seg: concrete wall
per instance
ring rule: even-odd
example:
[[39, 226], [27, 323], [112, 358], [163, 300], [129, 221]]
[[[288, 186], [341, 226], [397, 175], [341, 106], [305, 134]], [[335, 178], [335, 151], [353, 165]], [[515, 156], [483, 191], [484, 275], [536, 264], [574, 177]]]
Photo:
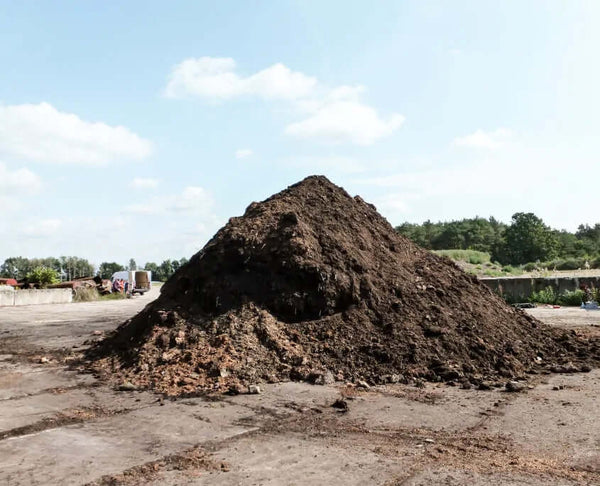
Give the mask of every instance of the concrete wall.
[[578, 290], [582, 284], [591, 287], [600, 288], [600, 277], [561, 277], [541, 278], [519, 277], [502, 277], [500, 278], [482, 278], [481, 282], [500, 294], [508, 297], [513, 301], [526, 301], [533, 292], [537, 292], [547, 287], [551, 286], [558, 295], [568, 291]]
[[1, 287], [3, 287], [0, 291], [0, 306], [10, 306], [14, 305], [14, 296], [15, 290], [10, 287], [8, 288], [4, 286]]
[[32, 290], [0, 291], [0, 306], [17, 306], [45, 304], [71, 303], [73, 298], [72, 291], [71, 289], [36, 289]]

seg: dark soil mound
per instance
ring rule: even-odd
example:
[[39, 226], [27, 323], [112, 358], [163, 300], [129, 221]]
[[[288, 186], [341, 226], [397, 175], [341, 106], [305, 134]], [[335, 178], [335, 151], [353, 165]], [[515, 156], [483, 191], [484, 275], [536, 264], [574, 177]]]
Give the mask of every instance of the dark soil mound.
[[505, 380], [544, 368], [586, 369], [599, 355], [597, 346], [567, 331], [550, 329], [521, 311], [507, 305], [488, 289], [448, 260], [421, 249], [397, 233], [375, 208], [358, 197], [353, 198], [323, 177], [312, 176], [260, 203], [252, 203], [242, 217], [233, 218], [164, 285], [160, 297], [94, 350], [98, 369], [109, 369], [120, 378], [170, 393], [189, 393], [256, 382], [296, 379], [327, 380], [364, 380], [374, 383], [420, 378], [436, 381], [468, 381], [477, 385], [484, 380]]

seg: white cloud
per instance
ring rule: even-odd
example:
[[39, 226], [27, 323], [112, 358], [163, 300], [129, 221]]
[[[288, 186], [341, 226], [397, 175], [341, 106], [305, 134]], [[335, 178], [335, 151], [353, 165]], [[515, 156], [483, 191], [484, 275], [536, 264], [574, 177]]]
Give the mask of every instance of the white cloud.
[[130, 184], [131, 187], [138, 189], [152, 189], [158, 187], [159, 183], [159, 179], [147, 178], [134, 178]]
[[290, 100], [305, 97], [313, 91], [317, 84], [317, 80], [300, 72], [294, 72], [280, 62], [247, 77], [241, 76], [235, 72], [236, 65], [234, 60], [230, 58], [201, 57], [187, 59], [174, 67], [165, 91], [166, 96], [172, 98], [183, 98], [189, 96], [207, 98], [213, 100], [223, 100], [243, 96], [256, 96], [266, 99], [275, 99]]
[[354, 86], [342, 85], [330, 90], [323, 96], [297, 101], [295, 105], [307, 118], [301, 121], [289, 124], [285, 129], [285, 134], [303, 139], [315, 138], [330, 143], [351, 143], [359, 145], [370, 145], [379, 139], [390, 135], [401, 126], [405, 118], [399, 114], [392, 114], [386, 119], [381, 118], [374, 109], [361, 101], [361, 95], [366, 92], [366, 88], [360, 85]]
[[0, 195], [10, 197], [18, 198], [24, 195], [30, 195], [40, 191], [42, 184], [41, 179], [36, 174], [25, 168], [19, 169], [12, 171], [7, 168], [4, 164], [0, 162]]
[[22, 208], [23, 196], [31, 196], [39, 192], [42, 187], [42, 182], [39, 176], [25, 168], [15, 170], [11, 170], [4, 164], [0, 162], [0, 215]]
[[237, 149], [235, 153], [235, 158], [238, 159], [242, 159], [250, 156], [253, 154], [253, 150], [249, 149]]
[[155, 236], [152, 247], [143, 249], [147, 259], [166, 258], [189, 256], [196, 252], [218, 228], [224, 223], [215, 213], [215, 203], [211, 194], [202, 187], [194, 186], [187, 186], [179, 194], [157, 195], [142, 203], [130, 205], [124, 209], [127, 217], [143, 228], [147, 223], [145, 216], [151, 217], [153, 224], [160, 224], [161, 230]]
[[58, 219], [46, 219], [31, 223], [23, 226], [20, 233], [24, 236], [34, 238], [46, 237], [54, 235], [61, 229], [62, 225], [62, 220]]
[[324, 104], [305, 120], [288, 125], [285, 129], [286, 134], [302, 139], [315, 138], [334, 143], [350, 142], [359, 145], [370, 145], [379, 139], [391, 134], [403, 124], [404, 116], [397, 114], [391, 115], [387, 120], [380, 118], [376, 111], [369, 106], [356, 101], [332, 101]]
[[103, 164], [117, 160], [138, 160], [148, 157], [152, 151], [152, 144], [123, 126], [112, 126], [99, 122], [88, 122], [81, 119], [76, 115], [59, 111], [51, 105], [45, 102], [38, 104], [29, 104], [0, 106], [0, 154], [41, 162], [64, 163], [91, 165]]
[[382, 138], [390, 135], [402, 125], [404, 118], [401, 114], [394, 113], [387, 117], [381, 117], [374, 108], [360, 100], [366, 90], [364, 86], [353, 86], [345, 85], [329, 88], [319, 83], [316, 78], [290, 69], [280, 62], [247, 77], [242, 76], [236, 72], [236, 62], [230, 58], [201, 57], [188, 59], [175, 66], [172, 71], [165, 92], [166, 96], [172, 98], [197, 97], [214, 101], [227, 100], [244, 96], [253, 96], [267, 100], [283, 100], [289, 102], [292, 112], [306, 119], [289, 124], [285, 129], [285, 134], [302, 139], [316, 139], [333, 143], [351, 143], [359, 145], [370, 145]]
[[195, 213], [205, 215], [210, 214], [214, 205], [214, 201], [212, 197], [203, 187], [189, 186], [184, 189], [181, 194], [156, 196], [143, 203], [133, 204], [126, 207], [124, 212], [139, 214], [154, 215], [172, 213]]
[[398, 194], [387, 194], [389, 195], [382, 196], [374, 200], [374, 203], [378, 209], [386, 213], [394, 213], [392, 214], [400, 213], [405, 214], [410, 212], [410, 208], [408, 204], [405, 200], [403, 196]]
[[500, 128], [490, 132], [486, 132], [480, 129], [476, 130], [474, 133], [461, 137], [457, 137], [454, 141], [454, 145], [463, 147], [467, 147], [491, 149], [496, 149], [502, 146], [512, 134], [511, 130], [504, 128]]

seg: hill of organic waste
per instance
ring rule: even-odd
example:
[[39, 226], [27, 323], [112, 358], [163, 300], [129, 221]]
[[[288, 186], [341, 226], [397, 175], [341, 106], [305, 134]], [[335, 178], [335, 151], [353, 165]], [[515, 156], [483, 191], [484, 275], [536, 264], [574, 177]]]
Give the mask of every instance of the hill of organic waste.
[[262, 202], [250, 204], [243, 216], [233, 218], [163, 286], [160, 297], [91, 351], [96, 368], [118, 379], [171, 394], [193, 393], [208, 390], [225, 390], [263, 381], [308, 380], [319, 383], [337, 380], [380, 383], [420, 379], [477, 385], [522, 377], [525, 373], [545, 370], [588, 370], [600, 356], [598, 346], [570, 332], [550, 328], [509, 305], [450, 261], [423, 250], [395, 232], [374, 206], [348, 193], [322, 176], [311, 176]]

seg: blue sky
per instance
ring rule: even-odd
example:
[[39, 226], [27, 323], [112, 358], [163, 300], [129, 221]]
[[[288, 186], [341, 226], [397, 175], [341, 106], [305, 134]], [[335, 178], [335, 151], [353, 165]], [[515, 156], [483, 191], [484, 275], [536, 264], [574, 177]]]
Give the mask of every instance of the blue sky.
[[181, 2], [18, 2], [0, 1], [0, 235], [0, 261], [9, 256], [79, 255], [95, 262], [136, 259], [139, 263], [192, 256], [229, 217], [241, 214], [251, 201], [261, 200], [308, 175], [317, 173], [374, 203], [392, 224], [492, 215], [507, 222], [516, 211], [532, 211], [554, 227], [573, 230], [581, 223], [596, 223], [600, 196], [592, 184], [600, 178], [599, 150], [600, 76], [597, 49], [600, 44], [600, 3], [555, 1], [429, 1], [357, 2], [343, 1]]

